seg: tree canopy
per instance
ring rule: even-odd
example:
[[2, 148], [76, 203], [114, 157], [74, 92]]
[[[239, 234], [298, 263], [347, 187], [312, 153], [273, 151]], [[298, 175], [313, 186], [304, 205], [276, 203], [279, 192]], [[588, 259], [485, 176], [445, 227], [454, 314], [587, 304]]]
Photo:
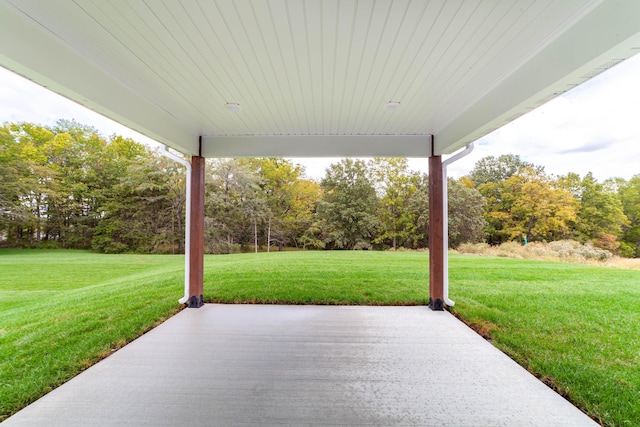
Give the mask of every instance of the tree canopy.
[[[87, 248], [103, 252], [130, 252], [179, 253], [184, 251], [186, 180], [184, 168], [155, 151], [132, 140], [115, 135], [105, 138], [92, 128], [73, 121], [60, 121], [50, 127], [27, 123], [7, 123], [0, 127], [0, 244], [5, 246]], [[344, 159], [331, 165], [320, 182], [307, 178], [303, 167], [281, 157], [247, 159], [208, 159], [206, 164], [205, 203], [205, 240], [208, 253], [285, 249], [290, 246], [305, 249], [415, 249], [428, 247], [428, 176], [409, 169], [406, 158]], [[559, 178], [545, 173], [544, 168], [524, 161], [514, 154], [480, 159], [468, 176], [449, 180], [449, 241], [451, 248], [470, 241], [497, 244], [507, 241], [573, 239], [628, 256], [640, 256], [640, 176], [598, 182], [591, 173], [581, 177], [573, 172]]]

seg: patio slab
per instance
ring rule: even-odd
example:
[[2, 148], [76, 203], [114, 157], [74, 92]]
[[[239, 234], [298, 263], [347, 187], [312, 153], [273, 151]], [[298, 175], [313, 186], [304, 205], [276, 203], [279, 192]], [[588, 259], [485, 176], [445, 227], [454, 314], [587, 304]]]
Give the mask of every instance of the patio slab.
[[434, 312], [424, 307], [225, 305], [209, 304], [199, 309], [187, 309], [6, 420], [2, 426], [171, 426], [175, 425], [230, 426], [257, 425], [329, 426], [344, 425], [453, 426], [589, 426], [597, 424], [447, 312]]

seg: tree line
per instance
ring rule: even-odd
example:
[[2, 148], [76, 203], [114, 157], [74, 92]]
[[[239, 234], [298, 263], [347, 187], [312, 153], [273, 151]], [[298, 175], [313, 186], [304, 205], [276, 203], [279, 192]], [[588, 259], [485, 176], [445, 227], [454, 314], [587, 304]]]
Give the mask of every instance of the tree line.
[[[5, 246], [93, 249], [100, 252], [180, 253], [184, 251], [185, 169], [157, 152], [132, 140], [115, 135], [105, 139], [94, 128], [63, 119], [51, 127], [27, 123], [8, 123], [0, 127], [0, 243]], [[344, 159], [329, 166], [320, 182], [306, 178], [303, 167], [280, 157], [250, 159], [208, 159], [206, 165], [205, 200], [205, 246], [208, 253], [227, 253], [296, 247], [303, 249], [418, 249], [428, 247], [428, 176], [409, 169], [406, 158]], [[449, 244], [454, 248], [464, 242], [498, 244], [506, 241], [575, 239], [628, 256], [640, 256], [640, 175], [629, 180], [613, 179], [600, 183], [590, 174], [583, 177], [573, 174], [557, 177], [547, 175], [542, 167], [522, 161], [518, 156], [509, 155], [481, 159], [468, 176], [449, 180]]]
[[487, 157], [478, 161], [468, 177], [461, 178], [481, 193], [486, 203], [484, 210], [486, 241], [491, 244], [499, 244], [508, 241], [526, 238], [530, 241], [549, 241], [570, 239], [592, 244], [596, 247], [627, 257], [640, 257], [640, 174], [628, 180], [612, 178], [599, 183], [590, 172], [582, 177], [573, 172], [563, 176], [551, 176], [545, 173], [544, 168], [521, 160], [517, 155], [503, 155], [498, 157]]

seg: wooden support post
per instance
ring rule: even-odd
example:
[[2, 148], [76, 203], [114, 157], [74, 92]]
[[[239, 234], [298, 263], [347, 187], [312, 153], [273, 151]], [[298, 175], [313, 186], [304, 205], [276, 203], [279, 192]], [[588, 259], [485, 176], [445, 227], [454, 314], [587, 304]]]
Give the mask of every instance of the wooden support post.
[[444, 310], [444, 255], [443, 214], [442, 167], [442, 160], [441, 156], [433, 156], [429, 158], [429, 242], [430, 300], [429, 305], [433, 311], [440, 311]]
[[190, 263], [189, 286], [189, 296], [188, 305], [192, 308], [199, 308], [204, 304], [203, 291], [204, 251], [204, 205], [205, 183], [205, 158], [198, 156], [192, 156], [191, 211], [190, 234]]

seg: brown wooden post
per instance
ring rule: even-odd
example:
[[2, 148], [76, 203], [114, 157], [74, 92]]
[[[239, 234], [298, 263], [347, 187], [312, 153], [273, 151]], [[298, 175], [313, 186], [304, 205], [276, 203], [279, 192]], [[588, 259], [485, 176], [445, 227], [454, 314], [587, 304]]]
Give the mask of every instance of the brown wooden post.
[[441, 156], [433, 156], [429, 158], [429, 242], [430, 300], [429, 305], [432, 310], [439, 311], [444, 310], [444, 281], [443, 220], [442, 162]]
[[204, 304], [203, 291], [204, 251], [204, 205], [205, 183], [205, 158], [198, 156], [192, 156], [191, 205], [190, 244], [190, 263], [189, 286], [189, 293], [188, 306], [194, 308], [200, 307]]

